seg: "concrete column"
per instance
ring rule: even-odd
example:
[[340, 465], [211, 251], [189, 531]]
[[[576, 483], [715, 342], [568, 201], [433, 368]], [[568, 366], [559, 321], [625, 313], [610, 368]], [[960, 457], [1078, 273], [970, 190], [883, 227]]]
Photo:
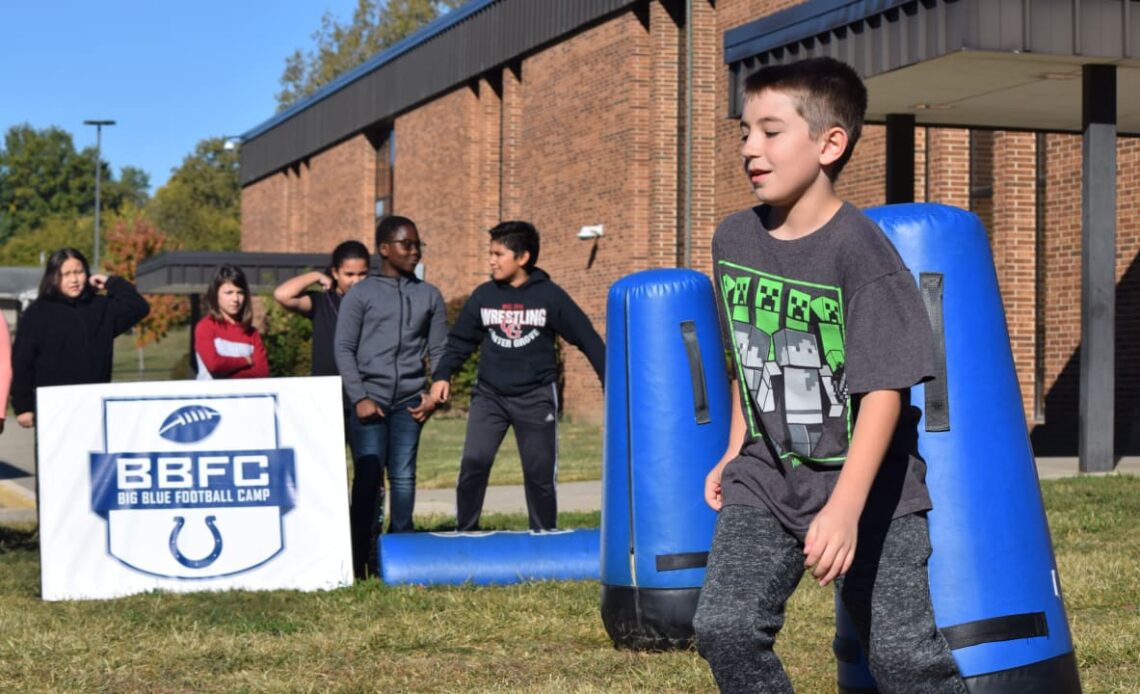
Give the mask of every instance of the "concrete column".
[[1082, 237], [1079, 466], [1081, 472], [1109, 472], [1114, 469], [1115, 285], [1116, 188], [1116, 68], [1112, 65], [1084, 65], [1082, 73]]
[[887, 114], [886, 119], [886, 204], [914, 202], [915, 170], [915, 117], [911, 114]]

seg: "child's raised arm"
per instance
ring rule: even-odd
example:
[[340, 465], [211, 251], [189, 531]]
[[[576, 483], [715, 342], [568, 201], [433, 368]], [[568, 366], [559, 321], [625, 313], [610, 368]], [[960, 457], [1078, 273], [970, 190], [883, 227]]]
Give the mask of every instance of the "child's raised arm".
[[306, 293], [307, 288], [315, 283], [320, 284], [325, 291], [329, 290], [332, 286], [332, 279], [322, 272], [318, 271], [312, 271], [294, 277], [287, 280], [276, 287], [273, 293], [274, 300], [287, 310], [306, 316], [312, 315], [312, 300]]

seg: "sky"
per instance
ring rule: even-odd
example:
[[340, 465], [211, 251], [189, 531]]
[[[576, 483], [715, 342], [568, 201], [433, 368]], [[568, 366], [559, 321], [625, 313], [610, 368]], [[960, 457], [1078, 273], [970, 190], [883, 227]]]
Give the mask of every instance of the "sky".
[[203, 138], [240, 135], [274, 115], [285, 60], [295, 49], [310, 50], [322, 16], [327, 10], [343, 22], [348, 22], [357, 0], [193, 0], [189, 3], [167, 0], [0, 0], [0, 128], [5, 134], [11, 126], [26, 123], [40, 130], [55, 125], [71, 133], [77, 150], [96, 144], [96, 128], [82, 124], [84, 120], [115, 120], [118, 125], [103, 128], [101, 154], [118, 178], [124, 165], [140, 168], [149, 174], [152, 194]]

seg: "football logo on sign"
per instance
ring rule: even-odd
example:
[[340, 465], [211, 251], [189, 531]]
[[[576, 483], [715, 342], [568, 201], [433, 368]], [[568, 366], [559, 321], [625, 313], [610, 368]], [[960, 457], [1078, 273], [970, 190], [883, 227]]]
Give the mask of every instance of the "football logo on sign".
[[191, 443], [203, 440], [215, 430], [220, 422], [220, 415], [216, 410], [200, 405], [181, 407], [171, 413], [164, 421], [159, 431], [159, 435], [168, 440], [180, 443]]
[[275, 395], [236, 395], [209, 397], [209, 406], [200, 403], [203, 398], [104, 399], [105, 450], [90, 454], [93, 511], [107, 520], [108, 553], [130, 568], [151, 575], [182, 579], [209, 579], [246, 572], [267, 562], [284, 550], [283, 515], [293, 509], [296, 487], [293, 449], [279, 447]]

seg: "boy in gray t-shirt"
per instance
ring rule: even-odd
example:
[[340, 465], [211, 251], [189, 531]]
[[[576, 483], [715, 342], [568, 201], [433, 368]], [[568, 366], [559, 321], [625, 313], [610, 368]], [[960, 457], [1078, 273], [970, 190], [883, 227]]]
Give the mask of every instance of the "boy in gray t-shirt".
[[698, 648], [724, 691], [791, 692], [791, 684], [772, 648], [788, 601], [806, 567], [822, 586], [832, 582], [853, 620], [881, 692], [966, 692], [947, 643], [934, 624], [926, 568], [930, 547], [925, 515], [932, 505], [924, 483], [925, 465], [915, 452], [919, 411], [908, 404], [907, 389], [931, 376], [932, 344], [930, 325], [912, 276], [885, 235], [866, 216], [836, 195], [833, 184], [859, 137], [867, 99], [865, 87], [852, 68], [828, 57], [762, 69], [747, 79], [741, 124], [743, 165], [760, 205], [724, 219], [713, 239], [714, 276], [726, 348], [732, 353], [736, 382], [728, 450], [706, 478], [705, 499], [720, 514], [694, 624]]

